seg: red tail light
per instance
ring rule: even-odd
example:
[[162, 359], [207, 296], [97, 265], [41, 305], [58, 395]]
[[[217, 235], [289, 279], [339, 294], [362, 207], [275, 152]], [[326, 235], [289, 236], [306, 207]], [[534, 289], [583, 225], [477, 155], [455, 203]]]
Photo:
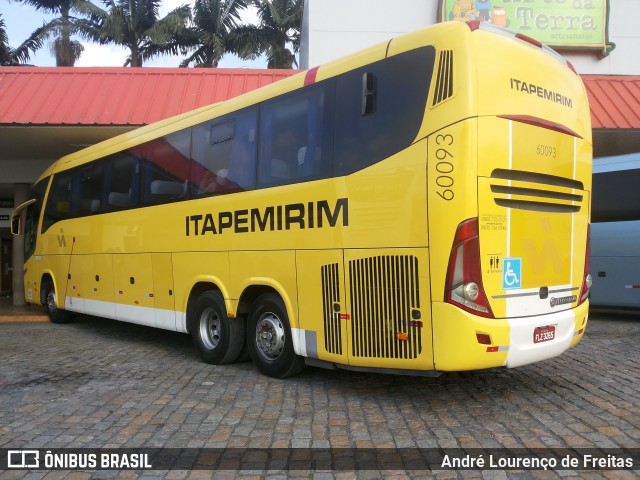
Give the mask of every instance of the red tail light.
[[453, 304], [473, 314], [489, 318], [494, 318], [492, 311], [485, 294], [482, 282], [482, 275], [480, 263], [480, 255], [478, 231], [478, 218], [473, 218], [463, 222], [458, 226], [450, 255], [445, 290], [445, 301]]
[[588, 225], [587, 230], [586, 252], [585, 255], [585, 263], [583, 279], [579, 300], [578, 304], [582, 303], [588, 298], [592, 284], [592, 278], [590, 272], [590, 225]]

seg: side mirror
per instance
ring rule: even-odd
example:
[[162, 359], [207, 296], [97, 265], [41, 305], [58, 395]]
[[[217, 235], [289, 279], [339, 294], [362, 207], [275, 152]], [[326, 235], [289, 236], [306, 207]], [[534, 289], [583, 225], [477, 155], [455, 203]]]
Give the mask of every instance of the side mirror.
[[36, 199], [30, 199], [17, 207], [12, 213], [10, 219], [11, 230], [11, 234], [17, 236], [23, 234], [23, 230], [22, 213], [24, 209], [33, 204], [38, 200]]
[[19, 236], [22, 235], [22, 219], [21, 215], [17, 215], [17, 216], [12, 215], [11, 218], [11, 234], [15, 236]]

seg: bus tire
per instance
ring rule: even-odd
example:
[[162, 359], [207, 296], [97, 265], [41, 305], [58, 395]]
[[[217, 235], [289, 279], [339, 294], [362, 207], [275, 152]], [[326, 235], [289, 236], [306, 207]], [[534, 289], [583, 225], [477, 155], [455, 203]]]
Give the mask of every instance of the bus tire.
[[258, 370], [265, 375], [276, 378], [284, 378], [295, 375], [302, 371], [304, 367], [304, 359], [296, 354], [294, 350], [290, 326], [284, 302], [277, 294], [267, 293], [260, 296], [255, 302], [248, 317], [247, 328], [247, 344], [250, 356]]
[[208, 291], [201, 294], [196, 300], [191, 331], [194, 344], [201, 358], [205, 363], [214, 364], [223, 364], [235, 362], [241, 354], [245, 339], [245, 323], [239, 319], [233, 320], [228, 317], [224, 300], [219, 292]]
[[69, 323], [73, 317], [72, 313], [63, 309], [59, 309], [57, 306], [57, 301], [55, 289], [53, 282], [51, 279], [44, 280], [42, 285], [44, 305], [49, 318], [52, 323], [61, 324]]

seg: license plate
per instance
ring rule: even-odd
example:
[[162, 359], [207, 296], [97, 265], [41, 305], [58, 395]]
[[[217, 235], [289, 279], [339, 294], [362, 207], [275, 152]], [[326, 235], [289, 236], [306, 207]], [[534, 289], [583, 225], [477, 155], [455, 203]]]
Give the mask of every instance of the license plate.
[[551, 325], [551, 326], [536, 327], [534, 331], [533, 340], [534, 343], [539, 343], [553, 340], [555, 337], [555, 326]]

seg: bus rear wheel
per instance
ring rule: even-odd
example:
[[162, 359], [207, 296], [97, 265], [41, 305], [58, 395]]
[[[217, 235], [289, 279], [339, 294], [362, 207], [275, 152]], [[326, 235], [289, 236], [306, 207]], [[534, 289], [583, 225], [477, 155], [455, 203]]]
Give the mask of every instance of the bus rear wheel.
[[52, 280], [48, 279], [44, 281], [42, 286], [43, 292], [44, 305], [50, 320], [52, 323], [61, 324], [69, 323], [72, 319], [72, 313], [63, 309], [59, 309], [57, 305], [57, 299], [54, 285]]
[[201, 294], [196, 300], [191, 327], [191, 332], [194, 344], [202, 360], [210, 364], [222, 364], [235, 362], [242, 353], [245, 339], [245, 323], [239, 319], [233, 320], [228, 317], [224, 300], [218, 292], [208, 291]]
[[257, 299], [249, 315], [247, 326], [247, 346], [251, 357], [258, 370], [265, 375], [276, 378], [285, 378], [301, 372], [304, 367], [304, 360], [294, 352], [291, 330], [285, 305], [281, 298], [277, 294], [268, 293], [261, 296]]

